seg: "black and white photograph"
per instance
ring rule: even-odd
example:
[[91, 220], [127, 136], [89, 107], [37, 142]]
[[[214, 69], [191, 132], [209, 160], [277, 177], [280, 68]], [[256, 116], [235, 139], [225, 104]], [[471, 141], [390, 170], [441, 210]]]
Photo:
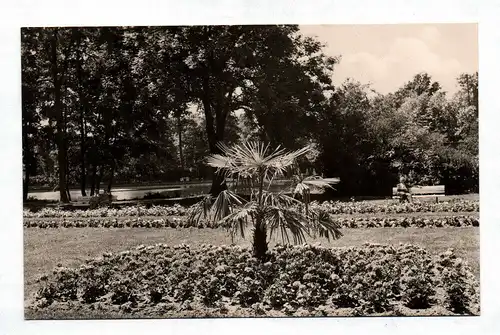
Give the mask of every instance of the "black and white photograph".
[[19, 31], [21, 68], [24, 315], [25, 320], [220, 318], [239, 318], [480, 316], [480, 309], [478, 23], [353, 24], [318, 24], [105, 26], [23, 26]]

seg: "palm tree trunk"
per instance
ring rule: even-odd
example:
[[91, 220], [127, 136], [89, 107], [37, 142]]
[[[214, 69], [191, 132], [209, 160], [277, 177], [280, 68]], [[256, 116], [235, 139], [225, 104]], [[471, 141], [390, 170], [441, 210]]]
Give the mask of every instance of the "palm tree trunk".
[[267, 258], [268, 245], [267, 240], [267, 234], [266, 227], [259, 222], [254, 226], [253, 239], [253, 256], [262, 261], [265, 261]]
[[253, 244], [253, 256], [262, 261], [265, 261], [267, 257], [268, 246], [267, 241], [267, 234], [266, 227], [263, 223], [263, 210], [262, 212], [263, 204], [263, 196], [264, 178], [264, 174], [262, 170], [260, 172], [259, 181], [258, 204], [258, 210], [254, 229]]

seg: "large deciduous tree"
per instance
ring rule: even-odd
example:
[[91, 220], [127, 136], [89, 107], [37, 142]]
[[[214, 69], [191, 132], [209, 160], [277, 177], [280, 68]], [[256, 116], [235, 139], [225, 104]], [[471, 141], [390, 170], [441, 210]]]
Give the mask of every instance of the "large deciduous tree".
[[[219, 153], [218, 143], [226, 141], [226, 131], [228, 118], [238, 110], [243, 110], [262, 127], [266, 127], [267, 138], [271, 134], [271, 143], [276, 145], [295, 137], [300, 137], [297, 131], [301, 129], [298, 124], [312, 121], [315, 103], [324, 98], [322, 88], [331, 86], [330, 72], [336, 59], [327, 57], [321, 53], [322, 44], [312, 39], [300, 36], [298, 26], [200, 26], [170, 28], [167, 33], [171, 36], [171, 45], [175, 46], [168, 60], [169, 73], [182, 77], [191, 102], [199, 104], [202, 108], [209, 149], [212, 154]], [[210, 194], [215, 195], [226, 188], [222, 177], [214, 173]], [[297, 120], [292, 127], [286, 125], [293, 119]]]

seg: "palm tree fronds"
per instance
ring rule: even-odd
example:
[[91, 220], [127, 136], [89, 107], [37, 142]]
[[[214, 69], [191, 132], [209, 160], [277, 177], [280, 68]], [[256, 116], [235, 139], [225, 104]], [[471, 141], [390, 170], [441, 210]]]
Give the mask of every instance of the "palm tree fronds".
[[220, 151], [221, 149], [221, 154], [215, 154], [208, 157], [207, 164], [220, 170], [225, 170], [237, 174], [256, 175], [258, 172], [263, 170], [267, 180], [272, 180], [277, 175], [283, 174], [287, 168], [294, 164], [297, 158], [311, 150], [309, 146], [303, 148], [295, 151], [287, 152], [285, 149], [278, 147], [272, 151], [269, 146], [262, 143], [251, 142], [248, 142], [230, 147], [221, 143], [217, 144]]
[[333, 189], [332, 184], [337, 184], [340, 180], [337, 178], [329, 178], [313, 177], [309, 177], [304, 179], [302, 183], [316, 190], [323, 190], [329, 188]]
[[287, 195], [283, 192], [275, 193], [267, 191], [263, 191], [263, 199], [262, 203], [266, 206], [280, 206], [291, 207], [295, 205], [301, 205], [302, 203], [296, 199]]
[[218, 195], [214, 202], [212, 207], [213, 217], [214, 221], [219, 222], [224, 218], [232, 213], [234, 209], [246, 203], [246, 200], [242, 198], [235, 193], [229, 190], [224, 190]]
[[287, 231], [291, 232], [294, 244], [304, 243], [306, 240], [305, 233], [308, 233], [308, 230], [304, 223], [306, 222], [305, 217], [299, 212], [291, 208], [285, 208], [278, 206], [267, 206], [264, 215], [264, 220], [269, 228], [271, 236], [275, 230], [281, 230], [283, 242], [285, 242], [283, 237], [286, 237], [287, 241], [289, 242]]
[[220, 220], [221, 223], [226, 223], [237, 222], [241, 220], [242, 219], [247, 219], [255, 215], [257, 211], [257, 204], [254, 202], [248, 202], [243, 206], [238, 208], [238, 210], [231, 213]]
[[340, 182], [340, 178], [323, 178], [319, 176], [312, 176], [304, 177], [301, 175], [295, 175], [292, 179], [292, 187], [294, 191], [294, 194], [301, 194], [306, 191], [317, 191], [321, 192], [328, 188], [333, 189], [332, 185]]
[[248, 218], [253, 219], [257, 213], [257, 209], [258, 205], [254, 202], [248, 202], [237, 210], [226, 216], [219, 221], [222, 225], [230, 231], [233, 237], [238, 231], [244, 239], [244, 232], [246, 227], [248, 223]]
[[192, 207], [188, 216], [188, 222], [194, 223], [198, 223], [203, 219], [208, 219], [211, 208], [213, 201], [213, 199], [211, 195], [206, 195], [208, 196], [203, 197], [203, 199]]
[[215, 199], [209, 195], [206, 196], [191, 209], [188, 218], [189, 222], [195, 223], [199, 223], [203, 218], [215, 223], [220, 221], [230, 214], [237, 208], [245, 204], [246, 200], [234, 193], [228, 190], [224, 190]]
[[311, 228], [318, 232], [320, 237], [326, 237], [328, 240], [333, 239], [337, 239], [343, 236], [340, 225], [335, 221], [332, 218], [328, 212], [322, 211], [310, 210], [310, 216], [309, 214]]

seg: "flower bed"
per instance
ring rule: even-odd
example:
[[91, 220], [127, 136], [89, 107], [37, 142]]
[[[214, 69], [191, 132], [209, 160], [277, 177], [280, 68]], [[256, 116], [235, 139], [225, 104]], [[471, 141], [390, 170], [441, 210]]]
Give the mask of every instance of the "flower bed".
[[[479, 202], [467, 200], [455, 200], [437, 203], [423, 202], [406, 203], [402, 204], [395, 201], [384, 203], [375, 203], [370, 201], [350, 202], [331, 202], [331, 201], [320, 203], [314, 202], [309, 205], [315, 207], [319, 207], [331, 214], [351, 214], [384, 213], [413, 213], [436, 212], [479, 212]], [[189, 213], [191, 207], [184, 207], [177, 204], [170, 206], [153, 206], [149, 208], [142, 206], [137, 206], [125, 207], [120, 209], [108, 208], [102, 208], [90, 210], [74, 210], [70, 211], [66, 210], [51, 208], [44, 208], [34, 213], [26, 208], [23, 212], [23, 217], [28, 218], [36, 218], [51, 217], [56, 218], [73, 217], [77, 218], [96, 217], [119, 217], [142, 216], [183, 216]]]
[[[147, 218], [143, 217], [133, 218], [97, 218], [68, 219], [68, 218], [52, 220], [48, 219], [24, 219], [24, 228], [83, 228], [87, 227], [124, 228], [187, 228], [191, 227], [200, 228], [220, 228], [222, 226], [205, 221], [197, 223], [190, 223], [186, 218]], [[479, 218], [472, 216], [457, 216], [435, 217], [396, 217], [392, 218], [386, 217], [339, 217], [334, 220], [343, 228], [365, 228], [388, 227], [437, 227], [479, 227]]]
[[23, 210], [23, 218], [81, 218], [104, 217], [116, 217], [151, 216], [185, 216], [190, 208], [176, 204], [171, 206], [154, 206], [147, 208], [143, 206], [131, 206], [118, 209], [112, 208], [102, 208], [83, 210], [66, 210], [54, 208], [44, 208], [38, 211], [34, 212], [28, 209]]
[[415, 201], [412, 203], [401, 203], [398, 201], [393, 201], [385, 203], [378, 203], [370, 201], [350, 202], [328, 201], [321, 203], [314, 202], [310, 206], [319, 206], [324, 210], [331, 214], [349, 214], [382, 213], [409, 213], [432, 212], [479, 212], [479, 201], [461, 200], [446, 201], [437, 203], [429, 202], [423, 202]]
[[249, 248], [204, 245], [196, 249], [183, 245], [174, 247], [158, 244], [116, 254], [105, 254], [100, 258], [88, 261], [79, 268], [59, 268], [39, 280], [40, 288], [28, 309], [35, 311], [72, 309], [79, 311], [90, 310], [97, 311], [103, 316], [116, 314], [173, 317], [185, 315], [198, 316], [225, 316], [229, 315], [250, 316], [260, 315], [273, 316], [288, 316], [367, 315], [382, 313], [393, 315], [412, 315], [451, 314], [479, 314], [478, 283], [468, 266], [451, 251], [432, 258], [424, 249], [410, 245], [390, 246], [367, 244], [362, 247], [340, 248], [326, 248], [318, 246], [277, 246], [270, 251], [270, 261], [262, 263], [253, 258]]

